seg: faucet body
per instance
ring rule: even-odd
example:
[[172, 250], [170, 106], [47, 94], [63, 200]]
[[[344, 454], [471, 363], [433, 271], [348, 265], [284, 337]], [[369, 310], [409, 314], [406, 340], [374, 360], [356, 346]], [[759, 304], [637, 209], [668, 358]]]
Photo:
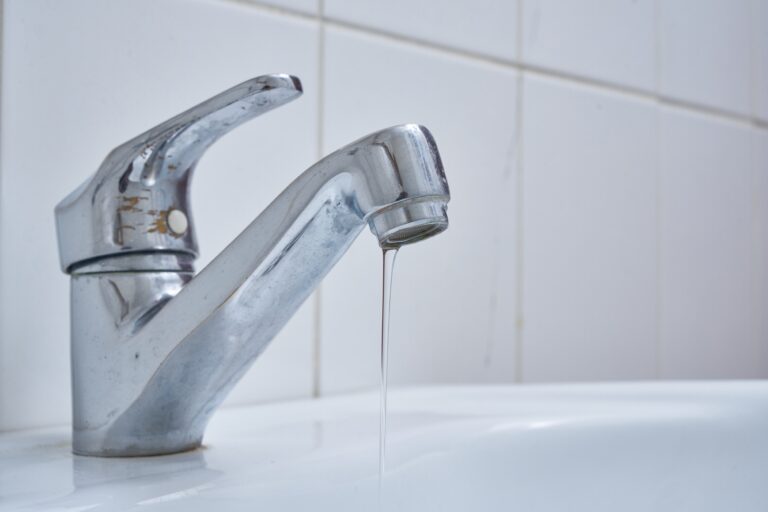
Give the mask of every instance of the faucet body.
[[287, 75], [269, 75], [244, 82], [113, 150], [95, 176], [61, 202], [56, 211], [62, 268], [71, 275], [71, 324], [73, 403], [73, 449], [76, 454], [102, 456], [158, 455], [194, 449], [201, 444], [206, 425], [216, 407], [343, 254], [367, 223], [383, 247], [395, 247], [426, 238], [447, 229], [446, 206], [450, 196], [437, 148], [427, 128], [416, 125], [402, 125], [376, 132], [327, 156], [300, 175], [213, 261], [196, 276], [192, 265], [197, 252], [189, 209], [188, 181], [194, 166], [207, 147], [232, 127], [301, 94], [300, 81]]

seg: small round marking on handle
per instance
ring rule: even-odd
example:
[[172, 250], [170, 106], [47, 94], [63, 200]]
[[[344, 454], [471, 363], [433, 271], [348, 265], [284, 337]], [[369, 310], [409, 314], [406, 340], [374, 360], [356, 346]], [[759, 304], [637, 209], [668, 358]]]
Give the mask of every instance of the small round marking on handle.
[[166, 220], [168, 227], [170, 231], [177, 235], [183, 235], [187, 231], [189, 223], [187, 217], [183, 211], [175, 209], [173, 209], [168, 212]]

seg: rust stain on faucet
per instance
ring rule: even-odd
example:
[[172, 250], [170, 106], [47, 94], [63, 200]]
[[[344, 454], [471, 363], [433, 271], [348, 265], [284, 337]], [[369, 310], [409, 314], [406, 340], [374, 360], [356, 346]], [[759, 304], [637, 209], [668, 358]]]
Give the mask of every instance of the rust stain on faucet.
[[146, 213], [153, 218], [152, 222], [147, 230], [147, 233], [154, 233], [167, 234], [175, 238], [181, 238], [184, 234], [179, 234], [170, 229], [168, 225], [167, 218], [170, 211], [174, 210], [173, 205], [167, 209], [159, 210], [150, 210]]
[[170, 209], [166, 209], [164, 210], [158, 210], [160, 211], [153, 210], [153, 213], [148, 214], [155, 217], [147, 232], [152, 233], [168, 234], [170, 231], [167, 224], [167, 215]]
[[149, 199], [148, 197], [140, 196], [119, 196], [121, 203], [117, 210], [124, 212], [142, 212], [143, 210], [137, 207], [140, 201], [145, 201]]

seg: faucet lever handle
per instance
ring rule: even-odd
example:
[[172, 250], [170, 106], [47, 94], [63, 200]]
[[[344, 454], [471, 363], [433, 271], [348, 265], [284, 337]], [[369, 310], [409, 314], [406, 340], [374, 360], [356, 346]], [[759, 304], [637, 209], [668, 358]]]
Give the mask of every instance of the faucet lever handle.
[[134, 163], [144, 167], [139, 178], [143, 183], [150, 186], [162, 178], [177, 179], [192, 170], [205, 151], [222, 136], [245, 122], [297, 98], [302, 94], [302, 85], [297, 77], [281, 74], [273, 74], [254, 78], [231, 88], [162, 123], [126, 143], [135, 155]]
[[294, 99], [302, 94], [301, 82], [297, 77], [284, 74], [272, 74], [253, 78], [227, 90], [164, 122], [115, 148], [106, 158], [95, 175], [66, 197], [56, 208], [56, 219], [61, 265], [64, 272], [71, 272], [82, 263], [116, 255], [156, 251], [184, 253], [196, 258], [198, 251], [189, 209], [188, 181], [195, 166], [206, 150], [223, 135], [247, 121]]

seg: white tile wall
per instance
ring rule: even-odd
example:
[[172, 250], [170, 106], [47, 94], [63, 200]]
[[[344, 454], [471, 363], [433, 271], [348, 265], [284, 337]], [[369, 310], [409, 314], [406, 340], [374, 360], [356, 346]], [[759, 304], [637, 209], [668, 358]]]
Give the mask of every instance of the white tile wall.
[[[391, 378], [393, 383], [482, 381], [492, 379], [511, 380], [514, 376], [514, 295], [506, 292], [515, 289], [515, 235], [506, 228], [514, 224], [516, 188], [515, 156], [516, 72], [340, 29], [328, 28], [326, 39], [324, 129], [326, 153], [381, 127], [414, 121], [430, 128], [438, 142], [453, 196], [449, 206], [450, 230], [432, 240], [401, 249], [396, 263], [392, 310]], [[323, 287], [322, 344], [322, 389], [326, 392], [357, 388], [378, 383], [381, 252], [374, 238], [366, 231], [327, 279]]]
[[660, 156], [661, 184], [661, 291], [662, 309], [660, 331], [663, 354], [661, 375], [665, 377], [764, 377], [768, 369], [768, 341], [761, 325], [764, 321], [766, 302], [758, 303], [758, 285], [766, 267], [766, 260], [758, 260], [756, 222], [764, 226], [765, 220], [756, 216], [758, 205], [760, 213], [766, 214], [765, 158], [759, 166], [753, 158], [753, 134], [749, 127], [668, 108], [662, 111]]
[[655, 89], [655, 59], [656, 55], [655, 2], [651, 0], [593, 0], [574, 2], [555, 0], [525, 0], [523, 4], [522, 56], [525, 63], [650, 91]]
[[[763, 0], [468, 1], [230, 0], [4, 0], [0, 176], [0, 429], [65, 422], [69, 415], [67, 309], [67, 278], [58, 271], [52, 211], [54, 204], [95, 169], [111, 147], [222, 89], [254, 75], [282, 71], [300, 75], [307, 91], [302, 99], [237, 130], [216, 144], [202, 162], [192, 188], [204, 265], [322, 150], [328, 152], [370, 131], [406, 121], [429, 125], [440, 145], [452, 190], [451, 228], [438, 238], [402, 250], [396, 269], [392, 324], [391, 375], [393, 383], [648, 378], [768, 377], [768, 8]], [[373, 238], [365, 232], [324, 282], [320, 302], [306, 304], [234, 392], [228, 403], [311, 395], [314, 380], [325, 394], [372, 385], [378, 380], [378, 325], [380, 253]]]
[[751, 34], [753, 39], [753, 64], [754, 68], [753, 77], [753, 88], [754, 116], [768, 123], [768, 31], [766, 28], [766, 20], [768, 20], [768, 3], [764, 0], [752, 0], [751, 18], [752, 22]]
[[262, 4], [288, 10], [310, 15], [318, 15], [320, 7], [320, 0], [233, 0], [236, 1], [252, 2], [255, 4]]
[[508, 60], [514, 60], [517, 55], [517, 28], [518, 0], [455, 0], [437, 3], [429, 0], [390, 0], [385, 2], [374, 0], [324, 0], [324, 14], [330, 19], [356, 24], [417, 40], [426, 41], [449, 47]]
[[544, 78], [526, 77], [523, 96], [524, 183], [523, 206], [523, 378], [528, 381], [620, 379], [653, 378], [656, 358], [656, 203], [655, 142], [656, 112], [652, 102], [609, 94], [603, 91]]
[[[660, 38], [659, 59], [659, 82], [662, 95], [744, 115], [751, 114], [751, 61], [750, 0], [676, 0], [659, 2], [659, 34]], [[761, 25], [764, 32], [766, 23], [762, 20]]]
[[755, 235], [756, 239], [755, 264], [755, 293], [754, 304], [759, 321], [756, 337], [763, 342], [768, 339], [768, 263], [768, 211], [768, 130], [753, 128], [752, 139], [752, 148], [755, 183], [754, 181], [753, 199], [755, 203], [754, 217], [755, 221]]

